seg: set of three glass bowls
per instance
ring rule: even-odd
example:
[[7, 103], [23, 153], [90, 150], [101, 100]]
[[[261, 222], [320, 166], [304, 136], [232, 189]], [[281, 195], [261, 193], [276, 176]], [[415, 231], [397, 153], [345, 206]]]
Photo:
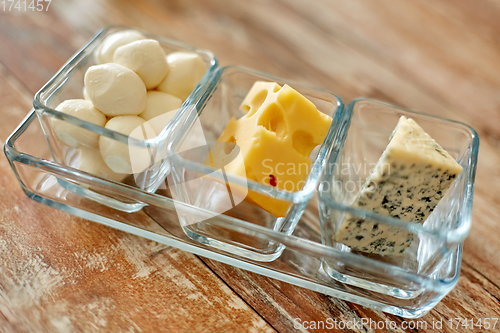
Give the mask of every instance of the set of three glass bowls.
[[[5, 144], [5, 152], [25, 192], [33, 199], [76, 215], [207, 257], [317, 291], [405, 317], [419, 317], [428, 311], [453, 288], [458, 279], [463, 241], [470, 228], [473, 189], [479, 141], [474, 130], [461, 123], [417, 112], [369, 99], [355, 99], [344, 108], [343, 102], [335, 94], [236, 66], [217, 68], [217, 61], [211, 53], [143, 32], [145, 36], [158, 40], [166, 52], [181, 51], [196, 52], [208, 66], [205, 75], [162, 132], [155, 138], [136, 140], [54, 110], [62, 100], [81, 98], [84, 72], [93, 64], [93, 53], [105, 37], [130, 27], [111, 27], [103, 30], [71, 59], [35, 96], [33, 110]], [[204, 164], [211, 146], [218, 138], [231, 118], [243, 116], [238, 108], [255, 81], [267, 81], [288, 84], [315, 104], [318, 110], [332, 117], [331, 127], [322, 145], [316, 149], [308, 177], [300, 191], [288, 192], [216, 170]], [[385, 148], [392, 131], [401, 115], [414, 118], [464, 169], [424, 225], [404, 222], [350, 206], [355, 195]], [[81, 171], [74, 167], [78, 159], [77, 151], [61, 143], [54, 135], [51, 126], [55, 118], [139, 149], [146, 149], [155, 163], [143, 172], [122, 182], [117, 182]], [[402, 256], [384, 256], [359, 253], [334, 240], [334, 233], [347, 214], [409, 232], [414, 238], [412, 245]], [[286, 216], [278, 218], [250, 203], [237, 199], [229, 189], [243, 187], [273, 200], [278, 199], [291, 205]], [[33, 150], [33, 142], [47, 142], [46, 147]]]

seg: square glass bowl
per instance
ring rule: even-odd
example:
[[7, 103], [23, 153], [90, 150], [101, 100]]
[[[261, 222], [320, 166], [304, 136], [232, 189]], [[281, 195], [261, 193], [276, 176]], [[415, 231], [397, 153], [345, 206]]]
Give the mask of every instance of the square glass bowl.
[[[173, 130], [168, 147], [168, 153], [171, 160], [171, 175], [168, 179], [173, 198], [184, 204], [177, 207], [180, 222], [187, 235], [196, 241], [258, 261], [273, 261], [283, 252], [283, 245], [272, 240], [249, 236], [243, 233], [214, 226], [213, 221], [225, 215], [241, 220], [245, 223], [259, 225], [288, 235], [292, 233], [310, 199], [316, 191], [327, 157], [333, 148], [333, 142], [338, 138], [343, 116], [343, 104], [339, 97], [330, 92], [298, 84], [288, 82], [282, 79], [240, 67], [231, 66], [217, 69], [201, 98], [191, 105], [182, 122], [178, 122]], [[332, 123], [322, 145], [317, 147], [311, 155], [312, 166], [302, 189], [294, 191], [287, 191], [251, 180], [247, 173], [247, 178], [237, 176], [225, 172], [223, 167], [219, 169], [212, 168], [209, 162], [209, 152], [216, 149], [215, 144], [232, 118], [238, 119], [245, 114], [239, 110], [240, 105], [256, 81], [275, 82], [281, 85], [287, 84], [311, 101], [319, 111], [332, 117]], [[289, 208], [285, 216], [277, 217], [244, 199], [249, 192], [279, 205], [284, 205]], [[188, 205], [204, 215], [194, 214], [192, 209], [186, 212]], [[235, 150], [233, 145], [230, 150], [232, 155]]]
[[[164, 158], [166, 151], [166, 144], [171, 125], [181, 115], [183, 108], [194, 103], [199, 96], [217, 66], [217, 60], [211, 52], [197, 49], [185, 44], [135, 29], [146, 37], [158, 41], [166, 54], [178, 51], [193, 52], [200, 56], [206, 67], [206, 71], [196, 87], [170, 121], [166, 121], [164, 129], [156, 136], [146, 133], [140, 134], [141, 139], [136, 139], [55, 110], [60, 103], [68, 99], [83, 99], [84, 77], [87, 69], [95, 63], [94, 52], [102, 43], [104, 39], [112, 34], [133, 29], [125, 26], [116, 26], [103, 29], [86, 45], [73, 56], [37, 94], [34, 99], [34, 106], [48, 142], [55, 161], [63, 165], [78, 168], [79, 160], [83, 154], [99, 156], [99, 149], [93, 148], [82, 150], [73, 148], [60, 141], [54, 133], [54, 124], [58, 122], [58, 126], [75, 126], [82, 133], [94, 133], [109, 138], [114, 142], [126, 145], [139, 156], [145, 157], [145, 168], [140, 161], [142, 171], [127, 177], [109, 177], [113, 181], [121, 181], [129, 185], [140, 188], [148, 192], [154, 192], [164, 181], [169, 169], [168, 159]], [[96, 192], [75, 182], [62, 184], [66, 189], [83, 193], [88, 197], [112, 207], [127, 212], [137, 211], [142, 208], [143, 204], [125, 197], [118, 197], [111, 192], [102, 191]], [[95, 177], [108, 178], [104, 174], [91, 174]]]
[[[348, 104], [345, 112], [352, 117], [347, 124], [348, 130], [338, 137], [340, 150], [331, 154], [319, 187], [320, 197], [320, 214], [322, 230], [322, 240], [324, 244], [359, 257], [369, 258], [373, 267], [368, 273], [366, 267], [353, 266], [349, 261], [323, 258], [323, 268], [331, 278], [347, 284], [365, 289], [373, 293], [414, 302], [412, 306], [418, 309], [428, 288], [426, 284], [432, 279], [451, 280], [455, 270], [453, 257], [461, 246], [470, 229], [473, 190], [479, 142], [476, 132], [468, 126], [459, 122], [417, 112], [369, 99], [357, 99]], [[408, 222], [378, 214], [371, 211], [351, 207], [357, 193], [389, 142], [389, 138], [401, 115], [413, 119], [463, 167], [462, 171], [431, 214], [423, 224]], [[353, 250], [348, 246], [335, 241], [335, 234], [346, 217], [352, 217], [372, 223], [380, 229], [407, 234], [414, 239], [409, 248], [399, 255], [389, 255], [369, 254]], [[420, 283], [407, 279], [395, 274], [396, 270], [423, 277]], [[442, 286], [443, 290], [451, 287], [449, 283]]]

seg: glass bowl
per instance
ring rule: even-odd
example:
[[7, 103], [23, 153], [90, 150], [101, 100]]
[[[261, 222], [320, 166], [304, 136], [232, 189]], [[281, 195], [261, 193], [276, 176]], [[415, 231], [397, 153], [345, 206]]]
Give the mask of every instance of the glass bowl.
[[[476, 132], [468, 126], [462, 123], [406, 109], [374, 100], [361, 98], [353, 101], [346, 107], [346, 113], [352, 118], [344, 124], [349, 129], [338, 137], [340, 149], [331, 154], [319, 187], [320, 197], [320, 213], [323, 243], [346, 253], [373, 261], [373, 265], [380, 263], [390, 265], [375, 269], [369, 273], [363, 268], [353, 266], [348, 261], [323, 259], [323, 268], [331, 278], [353, 286], [360, 287], [374, 294], [383, 294], [396, 299], [414, 301], [417, 308], [422, 301], [427, 289], [427, 280], [417, 283], [393, 274], [395, 270], [403, 270], [425, 278], [449, 279], [454, 268], [456, 258], [449, 257], [460, 248], [470, 229], [473, 191], [477, 160], [479, 141]], [[464, 168], [439, 203], [424, 223], [407, 222], [391, 217], [381, 215], [369, 210], [351, 207], [357, 193], [389, 142], [389, 138], [401, 115], [413, 119]], [[378, 230], [408, 234], [413, 240], [408, 248], [400, 254], [386, 255], [360, 252], [334, 240], [341, 224], [348, 217], [353, 217], [361, 221], [365, 221]]]
[[[287, 234], [292, 233], [308, 202], [315, 192], [328, 155], [332, 149], [334, 140], [339, 136], [340, 124], [343, 116], [343, 104], [339, 97], [330, 92], [298, 84], [241, 67], [229, 66], [217, 70], [202, 96], [185, 114], [185, 118], [173, 129], [168, 148], [172, 166], [170, 184], [172, 195], [177, 201], [208, 212], [205, 216], [201, 217], [191, 212], [184, 212], [182, 207], [178, 208], [181, 223], [188, 236], [200, 242], [257, 260], [268, 261], [276, 259], [283, 249], [282, 245], [271, 241], [254, 238], [232, 231], [213, 226], [212, 220], [223, 214]], [[331, 125], [324, 141], [311, 155], [312, 166], [302, 188], [288, 191], [249, 179], [224, 172], [224, 168], [214, 169], [207, 162], [211, 149], [216, 150], [217, 141], [232, 118], [238, 119], [245, 114], [238, 109], [245, 97], [256, 81], [275, 82], [281, 85], [287, 84], [311, 101], [319, 111], [332, 117]], [[288, 208], [284, 216], [278, 217], [250, 202], [243, 199], [249, 194], [256, 196], [262, 201], [268, 201]]]
[[[145, 164], [141, 162], [141, 170], [128, 177], [109, 177], [111, 181], [122, 181], [127, 184], [138, 187], [148, 192], [155, 192], [163, 183], [166, 175], [169, 171], [168, 159], [164, 158], [166, 153], [166, 144], [171, 125], [182, 114], [183, 110], [195, 102], [200, 95], [217, 65], [217, 60], [211, 52], [197, 49], [188, 45], [125, 26], [114, 26], [103, 29], [86, 45], [74, 55], [36, 95], [34, 99], [34, 105], [38, 118], [41, 123], [55, 161], [63, 165], [77, 167], [82, 154], [99, 156], [99, 148], [91, 148], [82, 150], [71, 147], [59, 140], [54, 133], [54, 126], [56, 122], [65, 126], [75, 126], [83, 133], [96, 133], [113, 141], [128, 145], [130, 151], [134, 150], [138, 155], [145, 157]], [[158, 136], [154, 135], [150, 132], [142, 133], [137, 137], [133, 138], [55, 110], [62, 101], [69, 99], [83, 99], [84, 77], [86, 70], [95, 63], [94, 52], [102, 43], [106, 36], [131, 29], [141, 32], [146, 38], [154, 39], [159, 42], [166, 54], [177, 51], [184, 51], [193, 52], [200, 56], [206, 67], [206, 71], [196, 87], [170, 121], [166, 121], [165, 126]], [[130, 212], [140, 209], [144, 206], [125, 198], [119, 198], [108, 193], [90, 191], [77, 183], [63, 185], [73, 191], [85, 192], [88, 197], [123, 211]], [[107, 178], [106, 174], [92, 174], [96, 177]]]

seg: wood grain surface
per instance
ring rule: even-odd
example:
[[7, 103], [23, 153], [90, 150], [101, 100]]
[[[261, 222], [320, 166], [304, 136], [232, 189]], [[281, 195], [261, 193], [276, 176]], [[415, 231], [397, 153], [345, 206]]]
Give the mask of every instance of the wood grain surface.
[[[374, 98], [417, 110], [465, 122], [477, 130], [481, 143], [474, 199], [472, 231], [465, 242], [460, 280], [456, 288], [428, 314], [417, 320], [407, 320], [228, 266], [78, 218], [34, 202], [23, 193], [3, 154], [0, 158], [0, 332], [282, 332], [307, 331], [294, 329], [294, 321], [324, 321], [329, 318], [346, 321], [368, 318], [377, 321], [391, 320], [399, 325], [393, 332], [475, 332], [500, 331], [500, 322], [494, 330], [462, 327], [451, 329], [445, 323], [452, 318], [473, 319], [500, 318], [500, 89], [500, 0], [436, 0], [432, 1], [358, 0], [327, 1], [273, 0], [228, 1], [218, 0], [70, 1], [52, 0], [49, 9], [43, 12], [3, 11], [0, 3], [0, 134], [2, 143], [29, 111], [34, 93], [99, 29], [108, 24], [126, 24], [213, 51], [222, 65], [237, 64], [333, 91], [346, 102], [361, 96]], [[387, 332], [364, 325], [349, 332]], [[414, 329], [403, 329], [403, 321], [419, 327]], [[433, 328], [432, 323], [444, 320], [442, 329]], [[309, 329], [314, 332], [329, 331], [325, 329]]]

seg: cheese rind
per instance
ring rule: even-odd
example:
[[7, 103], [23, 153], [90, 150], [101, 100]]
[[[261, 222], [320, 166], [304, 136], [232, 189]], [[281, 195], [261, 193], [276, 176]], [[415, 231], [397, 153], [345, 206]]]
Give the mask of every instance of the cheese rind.
[[[216, 169], [224, 168], [225, 172], [247, 178], [257, 182], [291, 192], [300, 191], [304, 185], [310, 169], [311, 161], [310, 157], [312, 150], [323, 142], [329, 130], [332, 119], [327, 115], [320, 112], [313, 103], [292, 88], [287, 85], [281, 87], [277, 84], [272, 82], [256, 82], [247, 95], [240, 106], [240, 110], [246, 114], [239, 119], [232, 118], [217, 141], [226, 143], [230, 145], [216, 145], [210, 153], [210, 157], [205, 163], [210, 164]], [[285, 217], [291, 203], [249, 190], [246, 198], [277, 217]], [[243, 159], [234, 159], [230, 144], [238, 146]]]
[[[352, 206], [358, 208], [397, 218], [407, 222], [423, 223], [434, 209], [463, 168], [413, 120], [401, 117], [393, 133], [389, 144], [357, 195]], [[335, 241], [345, 244], [358, 251], [382, 254], [399, 254], [404, 252], [410, 245], [413, 240], [413, 234], [404, 229], [379, 223], [369, 220], [360, 219], [348, 214], [338, 229], [334, 237]]]

